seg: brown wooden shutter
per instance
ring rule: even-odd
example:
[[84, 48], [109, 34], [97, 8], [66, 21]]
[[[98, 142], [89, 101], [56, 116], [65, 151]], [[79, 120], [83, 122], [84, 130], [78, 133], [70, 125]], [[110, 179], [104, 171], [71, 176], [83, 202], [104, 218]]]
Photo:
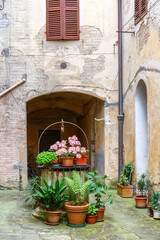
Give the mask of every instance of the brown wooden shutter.
[[63, 8], [64, 14], [63, 12], [64, 19], [64, 23], [63, 21], [64, 26], [63, 31], [63, 39], [70, 40], [78, 40], [79, 38], [79, 0], [63, 0]]
[[135, 0], [135, 23], [136, 25], [147, 12], [148, 0]]
[[55, 40], [62, 39], [62, 1], [60, 0], [46, 0], [46, 8], [47, 12], [46, 17], [46, 28], [47, 40]]

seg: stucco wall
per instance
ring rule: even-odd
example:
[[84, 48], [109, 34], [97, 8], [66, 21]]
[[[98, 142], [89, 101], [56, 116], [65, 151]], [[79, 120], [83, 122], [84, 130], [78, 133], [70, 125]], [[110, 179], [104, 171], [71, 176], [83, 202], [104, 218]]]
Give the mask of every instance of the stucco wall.
[[[27, 123], [26, 102], [35, 97], [53, 92], [57, 90], [71, 90], [97, 94], [97, 96], [106, 98], [106, 108], [105, 112], [106, 120], [105, 149], [106, 172], [112, 179], [117, 177], [117, 150], [117, 117], [117, 78], [117, 46], [113, 46], [117, 40], [117, 0], [86, 0], [80, 0], [80, 41], [61, 41], [47, 42], [45, 33], [46, 29], [45, 22], [45, 0], [25, 1], [5, 1], [5, 5], [4, 10], [0, 12], [0, 51], [5, 48], [9, 48], [9, 56], [7, 57], [0, 55], [0, 91], [11, 86], [19, 81], [23, 74], [27, 73], [27, 81], [7, 95], [0, 99], [0, 142], [1, 146], [0, 177], [0, 185], [11, 186], [17, 186], [19, 177], [19, 173], [16, 167], [21, 160], [24, 164], [23, 175], [23, 181], [27, 181], [27, 133], [26, 129]], [[67, 62], [67, 68], [63, 70], [59, 67], [62, 62]]]
[[123, 31], [133, 31], [136, 33], [131, 33], [123, 34], [123, 66], [124, 88], [124, 112], [125, 116], [124, 129], [124, 153], [126, 162], [133, 161], [136, 168], [135, 153], [135, 100], [137, 84], [141, 79], [145, 82], [147, 90], [148, 133], [148, 160], [149, 162], [148, 169], [153, 179], [154, 184], [160, 184], [160, 161], [159, 157], [160, 151], [159, 143], [160, 135], [160, 126], [159, 122], [160, 116], [159, 105], [160, 101], [159, 92], [160, 83], [159, 79], [160, 75], [160, 54], [159, 50], [160, 46], [160, 34], [159, 30], [160, 22], [160, 18], [159, 14], [160, 8], [160, 2], [156, 1], [150, 0], [148, 4], [148, 13], [135, 27], [134, 22], [134, 4], [127, 0], [123, 2]]

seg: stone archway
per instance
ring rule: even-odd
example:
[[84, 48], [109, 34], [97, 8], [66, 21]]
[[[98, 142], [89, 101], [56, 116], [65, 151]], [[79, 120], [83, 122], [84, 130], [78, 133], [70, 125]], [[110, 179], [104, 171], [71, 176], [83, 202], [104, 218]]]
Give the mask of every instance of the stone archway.
[[[100, 125], [101, 127], [97, 129], [96, 127], [94, 118], [104, 118], [104, 99], [100, 99], [96, 96], [79, 92], [60, 91], [37, 97], [27, 102], [27, 142], [28, 164], [28, 176], [31, 177], [39, 173], [38, 172], [36, 163], [37, 147], [38, 139], [41, 132], [49, 125], [62, 119], [66, 121], [72, 122], [78, 124], [85, 132], [88, 138], [89, 142], [89, 148], [90, 154], [89, 163], [92, 170], [96, 169], [103, 174], [104, 168], [104, 144], [105, 146], [104, 137], [104, 122]], [[76, 134], [84, 146], [87, 144], [83, 135], [76, 127], [70, 126], [65, 127], [65, 131], [63, 134], [60, 130], [60, 125], [57, 125], [48, 130], [42, 141], [41, 151], [46, 149], [57, 140], [67, 139], [70, 136]]]
[[148, 170], [148, 129], [147, 110], [147, 91], [146, 86], [143, 80], [140, 80], [137, 86], [135, 102], [135, 146], [136, 166], [136, 174], [139, 178], [140, 175]]

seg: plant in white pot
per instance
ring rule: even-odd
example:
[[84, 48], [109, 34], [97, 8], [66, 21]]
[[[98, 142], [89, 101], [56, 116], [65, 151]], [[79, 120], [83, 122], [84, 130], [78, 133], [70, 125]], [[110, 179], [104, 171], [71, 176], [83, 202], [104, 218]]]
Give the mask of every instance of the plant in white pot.
[[156, 191], [158, 192], [154, 192], [153, 195], [152, 210], [153, 208], [153, 218], [158, 219], [160, 219], [160, 192]]
[[45, 180], [42, 177], [42, 182], [44, 186], [44, 187], [37, 184], [36, 188], [38, 187], [38, 191], [37, 189], [35, 189], [35, 193], [25, 199], [26, 202], [32, 198], [33, 199], [36, 201], [37, 201], [44, 206], [47, 216], [47, 220], [46, 224], [51, 225], [58, 225], [59, 223], [60, 215], [62, 211], [61, 208], [63, 205], [66, 200], [67, 202], [67, 198], [64, 193], [66, 188], [64, 181], [63, 179], [60, 183], [58, 179], [57, 180], [55, 183], [55, 187], [53, 187], [51, 182], [50, 180], [48, 185]]

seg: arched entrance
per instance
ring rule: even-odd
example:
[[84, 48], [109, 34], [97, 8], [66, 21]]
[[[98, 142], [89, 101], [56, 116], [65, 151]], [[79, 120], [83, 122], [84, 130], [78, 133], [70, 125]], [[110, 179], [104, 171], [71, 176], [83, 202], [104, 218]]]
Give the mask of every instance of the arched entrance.
[[[89, 150], [90, 152], [89, 163], [91, 167], [91, 170], [97, 169], [100, 173], [104, 174], [104, 123], [100, 123], [98, 130], [94, 118], [104, 118], [104, 100], [92, 95], [90, 95], [78, 92], [57, 92], [49, 94], [40, 96], [31, 100], [27, 102], [27, 135], [28, 169], [28, 176], [32, 177], [38, 174], [38, 171], [36, 162], [36, 158], [38, 150], [38, 139], [42, 131], [49, 125], [55, 122], [58, 122], [62, 120], [75, 123], [83, 129], [86, 134], [89, 141]], [[55, 125], [46, 131], [41, 140], [40, 151], [48, 150], [51, 145], [55, 142], [59, 140], [66, 139], [70, 136], [77, 135], [83, 146], [86, 146], [86, 141], [82, 132], [75, 127], [71, 125], [65, 126], [65, 131], [61, 133], [61, 125]]]
[[147, 90], [144, 81], [140, 80], [140, 81], [138, 84], [136, 92], [135, 107], [135, 143], [136, 163], [136, 173], [138, 177], [143, 173], [147, 171], [148, 169], [148, 130], [147, 111]]

